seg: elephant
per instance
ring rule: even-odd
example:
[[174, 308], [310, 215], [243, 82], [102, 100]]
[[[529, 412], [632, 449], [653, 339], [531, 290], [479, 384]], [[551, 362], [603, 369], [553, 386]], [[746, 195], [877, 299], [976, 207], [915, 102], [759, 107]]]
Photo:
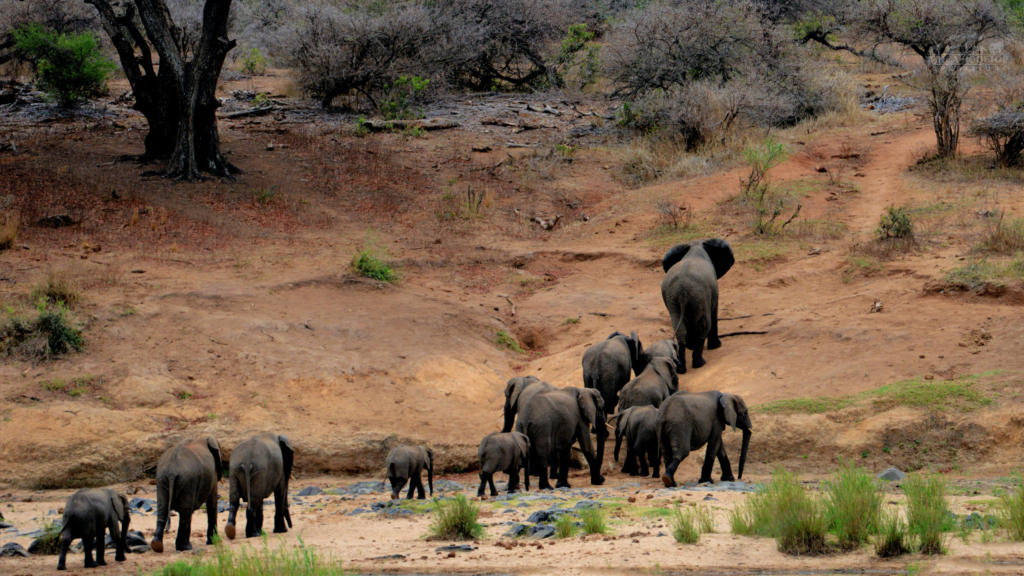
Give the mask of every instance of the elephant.
[[532, 376], [515, 377], [507, 381], [505, 392], [505, 403], [503, 409], [504, 416], [503, 433], [507, 433], [512, 431], [520, 407], [525, 405], [534, 394], [544, 390], [553, 390], [557, 388]]
[[668, 488], [676, 486], [674, 475], [680, 463], [691, 451], [699, 449], [702, 445], [708, 444], [699, 482], [712, 482], [711, 477], [714, 461], [717, 455], [722, 472], [721, 481], [735, 481], [722, 440], [722, 434], [728, 425], [735, 430], [738, 426], [743, 432], [738, 478], [742, 476], [752, 431], [752, 426], [746, 404], [740, 396], [716, 391], [698, 393], [680, 393], [672, 396], [662, 404], [658, 411], [656, 423], [660, 447], [666, 467], [661, 479]]
[[234, 539], [236, 534], [235, 523], [240, 500], [247, 501], [245, 537], [254, 537], [261, 535], [263, 520], [263, 501], [272, 494], [275, 502], [274, 533], [285, 533], [292, 525], [288, 504], [288, 486], [294, 459], [294, 450], [287, 436], [267, 432], [255, 436], [237, 445], [231, 453], [229, 467], [229, 512], [225, 533], [229, 539]]
[[637, 374], [643, 371], [650, 363], [655, 358], [659, 357], [670, 358], [673, 362], [674, 367], [679, 361], [679, 347], [677, 342], [673, 339], [662, 339], [649, 347], [644, 349], [640, 359], [641, 366]]
[[208, 522], [206, 544], [211, 545], [216, 534], [218, 491], [218, 483], [222, 475], [222, 464], [219, 444], [214, 437], [202, 439], [185, 439], [162, 455], [157, 464], [157, 519], [151, 546], [154, 552], [163, 553], [163, 535], [169, 524], [171, 511], [179, 512], [179, 522], [175, 546], [177, 551], [191, 550], [190, 538], [193, 513], [205, 503]]
[[678, 378], [673, 360], [669, 358], [659, 357], [653, 359], [644, 371], [624, 387], [620, 394], [619, 411], [637, 406], [653, 406], [657, 409], [665, 399], [678, 391]]
[[493, 475], [498, 472], [503, 472], [509, 475], [508, 486], [508, 494], [513, 494], [518, 490], [519, 469], [523, 467], [525, 475], [525, 489], [529, 492], [529, 479], [530, 471], [529, 467], [530, 445], [529, 439], [523, 434], [518, 432], [503, 433], [495, 432], [484, 437], [481, 441], [478, 451], [480, 463], [480, 477], [481, 481], [478, 491], [478, 497], [484, 496], [485, 485], [489, 484], [491, 496], [497, 496], [498, 492], [494, 486]]
[[[516, 431], [526, 435], [530, 443], [530, 468], [538, 472], [540, 489], [552, 489], [548, 480], [548, 463], [557, 456], [559, 464], [556, 487], [570, 487], [568, 480], [568, 469], [571, 447], [577, 440], [590, 468], [592, 485], [601, 485], [605, 480], [600, 471], [604, 450], [604, 444], [608, 434], [602, 396], [597, 390], [571, 387], [544, 391], [535, 394], [523, 408], [520, 417], [516, 423]], [[596, 454], [591, 440], [590, 427], [595, 427], [597, 434]]]
[[[126, 541], [130, 522], [128, 500], [126, 496], [111, 489], [81, 489], [72, 495], [65, 504], [60, 534], [61, 546], [57, 566], [57, 570], [66, 570], [66, 555], [74, 539], [81, 538], [83, 542], [85, 558], [84, 567], [89, 568], [106, 565], [104, 554], [107, 529], [116, 546], [115, 561], [122, 562], [126, 560]], [[94, 543], [95, 547], [96, 559], [92, 558]]]
[[[660, 468], [659, 447], [657, 429], [657, 420], [658, 408], [648, 405], [629, 407], [613, 416], [617, 421], [615, 436], [615, 458], [618, 462], [622, 439], [626, 438], [626, 459], [621, 472], [634, 475], [648, 476], [649, 466], [653, 468], [652, 478], [658, 478]], [[638, 470], [637, 463], [637, 458], [640, 464]]]
[[628, 336], [620, 332], [614, 332], [605, 340], [591, 346], [585, 351], [582, 360], [584, 387], [598, 390], [602, 396], [606, 414], [614, 414], [618, 401], [618, 392], [629, 382], [632, 372], [639, 375], [643, 369], [640, 362], [643, 355], [643, 347], [638, 335], [634, 331]]
[[731, 248], [726, 241], [716, 238], [702, 241], [696, 240], [689, 243], [676, 245], [668, 251], [663, 259], [663, 267], [666, 273], [661, 286], [663, 300], [669, 312], [674, 333], [680, 352], [676, 370], [681, 374], [686, 372], [684, 348], [692, 350], [692, 366], [697, 369], [707, 363], [702, 356], [706, 340], [709, 351], [721, 347], [718, 329], [718, 305], [719, 297], [718, 280], [726, 274], [735, 261]]
[[425, 469], [427, 472], [429, 489], [431, 497], [433, 493], [432, 481], [433, 475], [433, 453], [431, 449], [424, 446], [412, 446], [402, 445], [391, 450], [387, 456], [386, 465], [386, 472], [392, 487], [392, 499], [398, 499], [400, 491], [408, 481], [409, 487], [407, 499], [412, 499], [414, 491], [418, 492], [418, 499], [425, 499], [425, 493], [420, 473]]

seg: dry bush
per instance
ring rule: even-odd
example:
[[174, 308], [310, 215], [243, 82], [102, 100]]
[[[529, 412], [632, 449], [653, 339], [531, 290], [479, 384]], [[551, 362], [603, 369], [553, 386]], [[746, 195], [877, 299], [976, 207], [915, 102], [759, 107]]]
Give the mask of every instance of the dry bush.
[[1024, 250], [1024, 219], [1007, 219], [1005, 212], [1000, 211], [998, 218], [989, 219], [986, 232], [978, 247], [979, 251], [1012, 255]]
[[16, 214], [4, 214], [0, 226], [0, 252], [12, 248], [17, 238], [20, 220], [20, 215]]
[[680, 144], [668, 139], [648, 138], [636, 140], [629, 148], [623, 162], [622, 179], [630, 186], [641, 186], [662, 178], [686, 178], [707, 175], [719, 166], [719, 162], [706, 151], [699, 154], [687, 153]]

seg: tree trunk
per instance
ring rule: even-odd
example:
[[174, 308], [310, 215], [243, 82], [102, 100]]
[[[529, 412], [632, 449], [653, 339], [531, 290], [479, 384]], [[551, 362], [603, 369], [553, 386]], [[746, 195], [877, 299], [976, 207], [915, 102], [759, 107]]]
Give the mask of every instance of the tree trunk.
[[[227, 54], [236, 44], [227, 38], [227, 23], [231, 0], [205, 0], [202, 34], [193, 58], [188, 61], [181, 31], [173, 21], [164, 0], [138, 0], [127, 4], [124, 13], [117, 13], [109, 0], [84, 0], [98, 8], [104, 27], [116, 49], [135, 96], [135, 108], [147, 118], [150, 130], [145, 139], [145, 159], [170, 159], [164, 176], [189, 181], [201, 178], [203, 173], [226, 177], [239, 171], [221, 155], [215, 111], [220, 105], [215, 96], [216, 84]], [[157, 51], [160, 63], [158, 71], [152, 65], [152, 51]], [[138, 26], [141, 21], [145, 34]]]

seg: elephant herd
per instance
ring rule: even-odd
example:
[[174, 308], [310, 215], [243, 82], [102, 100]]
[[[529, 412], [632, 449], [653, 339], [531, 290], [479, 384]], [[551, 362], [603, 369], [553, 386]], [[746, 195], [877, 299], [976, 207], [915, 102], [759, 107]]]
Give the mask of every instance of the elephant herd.
[[[163, 454], [157, 463], [157, 518], [151, 548], [158, 553], [163, 552], [163, 536], [170, 524], [170, 511], [176, 511], [179, 517], [175, 548], [179, 551], [190, 550], [191, 521], [194, 512], [205, 506], [208, 521], [206, 542], [211, 545], [217, 532], [218, 484], [223, 475], [220, 445], [214, 437], [184, 440]], [[259, 536], [263, 527], [263, 500], [271, 495], [275, 497], [274, 533], [284, 533], [291, 524], [287, 498], [288, 483], [292, 469], [294, 452], [288, 437], [267, 432], [257, 435], [238, 444], [231, 453], [228, 470], [229, 486], [229, 512], [225, 533], [231, 539], [235, 538], [235, 522], [240, 500], [247, 501], [245, 537]], [[60, 535], [61, 544], [57, 570], [66, 570], [66, 556], [73, 539], [83, 539], [86, 569], [104, 564], [105, 535], [108, 529], [116, 547], [115, 560], [124, 561], [130, 519], [127, 497], [110, 489], [82, 489], [71, 496], [65, 505]]]
[[[676, 245], [668, 251], [662, 262], [666, 275], [662, 283], [662, 297], [671, 317], [674, 339], [661, 340], [645, 350], [638, 335], [617, 332], [587, 349], [582, 358], [584, 387], [559, 388], [532, 376], [511, 378], [506, 384], [503, 431], [488, 434], [479, 445], [480, 475], [479, 497], [489, 488], [492, 496], [497, 494], [492, 477], [497, 471], [509, 474], [508, 491], [513, 494], [519, 487], [518, 470], [524, 469], [527, 490], [530, 476], [537, 476], [540, 489], [551, 489], [550, 479], [555, 479], [555, 487], [567, 487], [571, 448], [577, 443], [589, 467], [592, 484], [599, 485], [605, 481], [600, 472], [611, 421], [615, 421], [615, 460], [619, 459], [622, 440], [627, 441], [623, 473], [659, 476], [667, 487], [675, 486], [674, 472], [690, 452], [708, 446], [699, 482], [710, 482], [714, 460], [719, 460], [723, 481], [735, 480], [721, 437], [727, 427], [742, 429], [743, 439], [737, 474], [741, 479], [753, 428], [744, 399], [736, 395], [714, 391], [695, 393], [680, 391], [678, 375], [686, 372], [684, 350], [691, 350], [691, 364], [695, 369], [704, 365], [703, 350], [721, 347], [718, 331], [718, 281], [735, 263], [730, 245], [721, 238]], [[398, 447], [388, 456], [388, 473], [395, 499], [407, 480], [411, 480], [408, 497], [412, 498], [415, 486], [421, 499], [425, 496], [418, 472], [409, 477], [408, 470], [432, 469], [433, 455], [424, 447]], [[666, 467], [659, 475], [662, 458]]]
[[[506, 384], [503, 429], [486, 435], [479, 444], [480, 480], [478, 495], [497, 495], [493, 475], [499, 472], [509, 474], [508, 491], [513, 494], [519, 487], [519, 469], [524, 470], [524, 485], [528, 491], [531, 475], [538, 477], [539, 488], [567, 487], [571, 448], [577, 443], [589, 467], [592, 485], [602, 485], [601, 467], [610, 427], [615, 431], [615, 457], [618, 461], [623, 439], [627, 443], [623, 473], [658, 476], [662, 459], [666, 467], [661, 477], [666, 486], [675, 486], [674, 472], [690, 452], [708, 445], [699, 482], [710, 482], [714, 459], [719, 460], [723, 482], [735, 479], [721, 438], [726, 427], [741, 428], [743, 437], [737, 476], [742, 478], [752, 427], [747, 407], [740, 396], [714, 391], [691, 393], [680, 389], [678, 375], [686, 372], [684, 350], [691, 350], [692, 368], [704, 366], [703, 350], [721, 347], [718, 329], [718, 281], [735, 263], [730, 245], [722, 239], [711, 239], [676, 245], [667, 252], [662, 263], [666, 274], [660, 289], [671, 318], [674, 339], [661, 340], [645, 350], [637, 333], [616, 333], [587, 349], [582, 358], [584, 387], [558, 388], [533, 376], [511, 378]], [[205, 505], [208, 520], [207, 545], [217, 533], [218, 480], [223, 476], [218, 440], [211, 438], [183, 441], [163, 454], [157, 465], [157, 520], [151, 547], [156, 552], [163, 552], [163, 534], [169, 527], [171, 510], [180, 514], [175, 549], [189, 551], [192, 513]], [[239, 500], [247, 501], [245, 537], [258, 536], [262, 531], [264, 498], [275, 496], [274, 533], [286, 532], [291, 525], [287, 496], [294, 452], [288, 437], [264, 432], [237, 445], [231, 454], [228, 472], [230, 491], [226, 535], [233, 540]], [[129, 520], [127, 497], [108, 489], [82, 489], [70, 497], [64, 509], [58, 569], [64, 570], [67, 552], [73, 539], [83, 538], [86, 568], [104, 564], [105, 533], [109, 529], [116, 546], [115, 560], [124, 561]], [[420, 476], [427, 471], [429, 492], [433, 493], [433, 452], [425, 446], [398, 446], [389, 452], [385, 466], [394, 499], [408, 482], [407, 498], [427, 496]], [[90, 554], [95, 544], [96, 560]]]

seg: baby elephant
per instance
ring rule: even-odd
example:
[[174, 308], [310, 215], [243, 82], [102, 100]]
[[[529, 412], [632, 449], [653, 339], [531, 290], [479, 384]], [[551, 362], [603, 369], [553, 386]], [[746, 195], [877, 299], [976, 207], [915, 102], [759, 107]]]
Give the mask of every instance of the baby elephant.
[[[125, 562], [126, 540], [130, 521], [127, 497], [110, 489], [81, 489], [70, 497], [65, 505], [60, 536], [61, 546], [57, 569], [66, 571], [66, 555], [74, 539], [82, 538], [85, 556], [84, 568], [90, 568], [106, 565], [104, 560], [105, 538], [107, 529], [116, 545], [115, 561]], [[95, 545], [96, 560], [91, 556]]]
[[508, 486], [508, 495], [517, 492], [519, 480], [519, 469], [523, 468], [525, 472], [525, 489], [529, 491], [529, 462], [530, 444], [529, 440], [524, 434], [517, 432], [504, 433], [494, 432], [484, 437], [481, 442], [478, 451], [480, 463], [480, 476], [481, 482], [478, 492], [478, 497], [484, 495], [485, 485], [489, 484], [491, 497], [498, 495], [493, 479], [493, 475], [498, 472], [503, 472], [509, 475]]
[[273, 533], [285, 533], [292, 524], [288, 506], [288, 481], [292, 471], [294, 450], [287, 436], [267, 432], [255, 436], [237, 445], [231, 454], [229, 468], [229, 514], [225, 532], [229, 539], [234, 539], [236, 534], [235, 522], [240, 500], [247, 501], [245, 537], [255, 537], [261, 534], [263, 522], [263, 501], [273, 494], [275, 505]]
[[418, 491], [418, 499], [425, 499], [425, 493], [420, 473], [426, 468], [430, 493], [432, 497], [433, 455], [431, 450], [424, 446], [409, 446], [403, 445], [392, 449], [388, 455], [386, 462], [386, 472], [392, 487], [392, 499], [398, 499], [400, 491], [408, 481], [409, 487], [407, 499], [412, 499], [414, 491]]

